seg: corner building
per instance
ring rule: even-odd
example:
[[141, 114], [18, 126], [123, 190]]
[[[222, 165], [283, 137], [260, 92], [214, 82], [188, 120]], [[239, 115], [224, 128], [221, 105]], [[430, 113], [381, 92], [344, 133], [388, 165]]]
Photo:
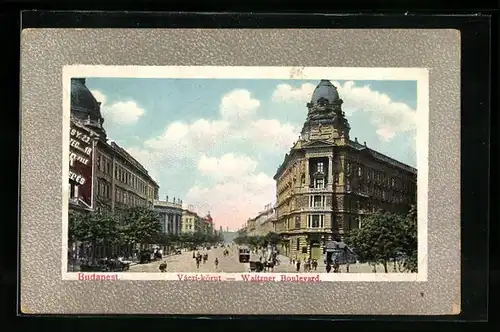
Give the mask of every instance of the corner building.
[[369, 148], [366, 143], [361, 144], [349, 138], [350, 126], [341, 107], [343, 102], [335, 88], [329, 80], [321, 80], [313, 93], [311, 100], [307, 105], [308, 113], [299, 138], [285, 158], [275, 175], [277, 197], [275, 230], [286, 239], [281, 251], [291, 257], [321, 259], [324, 252], [324, 243], [330, 238], [341, 241], [348, 230], [361, 227], [361, 216], [375, 212], [379, 209], [396, 213], [406, 213], [412, 204], [416, 203], [417, 170], [409, 166]]

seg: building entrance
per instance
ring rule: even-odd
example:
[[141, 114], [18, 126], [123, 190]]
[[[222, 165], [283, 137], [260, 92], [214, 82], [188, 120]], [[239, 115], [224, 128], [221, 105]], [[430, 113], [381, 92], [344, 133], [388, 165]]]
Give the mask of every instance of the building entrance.
[[320, 243], [319, 241], [312, 241], [311, 244], [311, 248], [310, 255], [312, 259], [316, 260], [320, 260], [321, 258], [322, 252], [321, 248]]

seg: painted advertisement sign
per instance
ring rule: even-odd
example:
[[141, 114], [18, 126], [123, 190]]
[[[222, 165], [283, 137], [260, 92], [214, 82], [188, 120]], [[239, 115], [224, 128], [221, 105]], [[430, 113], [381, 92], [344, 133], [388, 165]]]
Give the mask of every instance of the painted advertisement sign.
[[93, 153], [95, 141], [90, 131], [71, 122], [70, 133], [69, 169], [70, 199], [84, 205], [89, 208], [93, 207], [92, 191], [93, 165]]

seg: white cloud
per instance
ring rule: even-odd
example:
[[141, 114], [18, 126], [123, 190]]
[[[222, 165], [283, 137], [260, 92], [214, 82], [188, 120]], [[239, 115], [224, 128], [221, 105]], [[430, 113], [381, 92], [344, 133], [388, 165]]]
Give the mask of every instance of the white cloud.
[[226, 153], [219, 158], [213, 157], [207, 157], [206, 155], [202, 155], [198, 162], [198, 168], [201, 174], [212, 176], [216, 178], [236, 178], [236, 179], [254, 172], [257, 166], [257, 162], [245, 155], [237, 156], [231, 153]]
[[92, 95], [93, 94], [97, 101], [101, 102], [101, 113], [104, 119], [119, 125], [128, 125], [135, 124], [141, 116], [145, 115], [145, 110], [139, 106], [136, 102], [132, 100], [124, 101], [119, 101], [112, 103], [108, 104], [106, 95], [101, 92], [97, 90], [92, 90]]
[[130, 147], [125, 150], [140, 163], [148, 172], [151, 177], [156, 180], [160, 180], [160, 172], [162, 165], [168, 167], [168, 160], [165, 160], [166, 155], [163, 155], [157, 152], [141, 148], [142, 147]]
[[181, 156], [185, 156], [202, 152], [212, 149], [217, 141], [226, 135], [229, 127], [229, 122], [217, 120], [213, 121], [204, 119], [200, 119], [192, 123], [176, 122], [169, 124], [161, 134], [144, 142], [145, 147], [158, 151], [163, 151], [171, 155]]
[[197, 186], [192, 187], [188, 192], [185, 199], [190, 204], [194, 205], [197, 213], [204, 214], [209, 211], [214, 218], [216, 224], [231, 228], [239, 228], [248, 218], [253, 216], [261, 210], [267, 204], [275, 200], [275, 183], [272, 178], [262, 173], [244, 175], [237, 179], [228, 179], [221, 181], [214, 186], [204, 188]]
[[250, 123], [243, 133], [247, 138], [255, 142], [262, 143], [266, 147], [281, 150], [291, 148], [292, 144], [298, 139], [300, 129], [297, 128], [289, 124], [283, 124], [274, 119], [269, 120], [265, 119], [261, 119]]
[[308, 83], [304, 83], [298, 88], [294, 88], [288, 84], [279, 84], [274, 92], [273, 91], [272, 100], [278, 102], [286, 102], [295, 101], [306, 102], [310, 101], [313, 92], [315, 88], [315, 85]]
[[250, 91], [242, 89], [238, 89], [230, 92], [223, 96], [221, 101], [220, 108], [220, 114], [223, 119], [232, 120], [236, 121], [244, 119], [254, 114], [260, 105], [260, 101], [252, 97]]
[[101, 106], [105, 104], [106, 104], [107, 98], [103, 93], [97, 90], [92, 90], [91, 92], [94, 97], [97, 101], [101, 103]]
[[[336, 86], [340, 96], [344, 102], [343, 109], [348, 115], [358, 111], [364, 112], [369, 116], [370, 122], [377, 127], [377, 133], [382, 141], [389, 141], [399, 133], [413, 131], [416, 127], [416, 123], [417, 119], [415, 110], [404, 103], [394, 101], [386, 94], [373, 90], [368, 85], [362, 86], [356, 86], [353, 81], [348, 81], [343, 84], [336, 82], [331, 83]], [[305, 102], [309, 101], [313, 92], [315, 87], [311, 84], [306, 83], [301, 85], [298, 89], [286, 84], [279, 84], [273, 94], [273, 100], [277, 102], [294, 101], [300, 101]]]

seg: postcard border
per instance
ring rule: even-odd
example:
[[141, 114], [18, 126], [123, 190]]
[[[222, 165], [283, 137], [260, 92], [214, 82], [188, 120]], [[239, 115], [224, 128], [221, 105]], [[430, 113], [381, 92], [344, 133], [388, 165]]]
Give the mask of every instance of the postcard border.
[[[21, 290], [21, 304], [32, 313], [129, 313], [210, 314], [228, 315], [241, 314], [303, 314], [324, 315], [367, 314], [451, 314], [460, 311], [460, 206], [460, 149], [459, 144], [460, 122], [460, 33], [455, 30], [386, 30], [382, 29], [362, 30], [328, 29], [250, 30], [157, 29], [123, 30], [69, 29], [28, 29], [22, 33], [21, 67], [22, 92], [21, 145]], [[315, 286], [278, 284], [257, 285], [228, 282], [214, 284], [144, 281], [139, 283], [131, 281], [97, 283], [63, 282], [54, 270], [60, 268], [61, 202], [55, 193], [59, 188], [61, 151], [48, 150], [53, 158], [41, 158], [40, 149], [61, 144], [62, 131], [53, 128], [37, 134], [37, 128], [53, 122], [54, 114], [61, 116], [61, 89], [62, 65], [78, 64], [116, 65], [246, 65], [250, 66], [275, 65], [299, 65], [382, 67], [414, 67], [429, 68], [430, 127], [429, 166], [428, 243], [434, 247], [428, 254], [428, 278], [426, 282], [407, 282], [373, 283], [363, 282], [321, 283]], [[93, 296], [81, 297], [81, 293], [93, 294], [97, 292], [113, 293], [121, 300], [117, 303], [106, 297]], [[216, 297], [207, 307], [206, 297], [216, 291], [228, 294], [222, 301]], [[279, 298], [262, 305], [262, 296], [277, 291]], [[326, 305], [340, 296], [343, 300], [333, 307]], [[156, 287], [164, 285], [156, 292], [145, 291], [144, 287]], [[39, 201], [39, 196], [53, 196], [55, 200]], [[59, 254], [37, 256], [40, 250]], [[323, 52], [308, 52], [319, 45], [323, 48]], [[38, 274], [32, 273], [36, 256]], [[325, 37], [336, 43], [324, 43]], [[49, 64], [39, 59], [52, 59]], [[446, 174], [446, 182], [439, 177]], [[259, 49], [259, 58], [253, 55]], [[140, 47], [134, 42], [140, 40]], [[175, 300], [165, 301], [173, 296]]]

